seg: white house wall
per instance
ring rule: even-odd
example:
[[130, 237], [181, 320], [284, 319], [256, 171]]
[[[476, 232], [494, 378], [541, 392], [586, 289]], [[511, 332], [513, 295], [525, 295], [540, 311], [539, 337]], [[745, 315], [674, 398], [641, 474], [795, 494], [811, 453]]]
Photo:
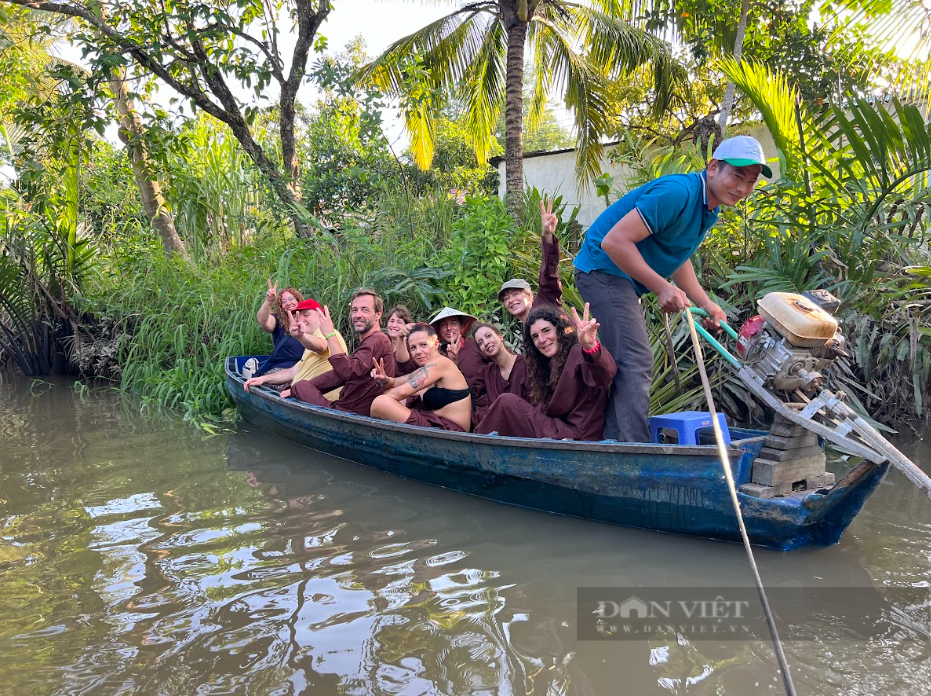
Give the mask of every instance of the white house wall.
[[[549, 194], [562, 195], [569, 208], [577, 204], [580, 208], [577, 220], [586, 229], [606, 207], [605, 200], [597, 197], [594, 184], [581, 192], [577, 191], [575, 172], [575, 150], [532, 155], [524, 159], [524, 179], [526, 187], [534, 187]], [[758, 139], [761, 143], [768, 160], [777, 157], [777, 151], [772, 138], [765, 125], [760, 124], [749, 130], [749, 134]], [[603, 161], [602, 171], [611, 174], [615, 181], [615, 187], [622, 188], [630, 174], [626, 167]], [[498, 195], [503, 198], [505, 194], [505, 165], [503, 160], [498, 163], [499, 183]], [[770, 162], [776, 179], [779, 175], [779, 162]], [[617, 146], [610, 145], [605, 148], [606, 153]]]

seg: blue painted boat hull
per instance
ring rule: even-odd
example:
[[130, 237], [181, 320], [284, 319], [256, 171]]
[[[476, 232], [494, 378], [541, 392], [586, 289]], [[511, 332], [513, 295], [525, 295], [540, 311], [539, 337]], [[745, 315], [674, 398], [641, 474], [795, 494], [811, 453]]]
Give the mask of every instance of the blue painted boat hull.
[[[280, 398], [276, 392], [261, 387], [245, 393], [236, 358], [229, 358], [226, 367], [227, 387], [243, 418], [253, 425], [325, 453], [407, 478], [509, 504], [627, 526], [733, 541], [741, 538], [715, 445], [684, 446], [634, 443], [557, 441], [454, 433], [382, 421]], [[755, 545], [787, 550], [809, 545], [834, 545], [890, 467], [863, 462], [829, 489], [768, 500], [738, 493], [749, 537]], [[749, 481], [752, 462], [760, 451], [765, 433], [732, 428], [731, 465], [738, 485]]]

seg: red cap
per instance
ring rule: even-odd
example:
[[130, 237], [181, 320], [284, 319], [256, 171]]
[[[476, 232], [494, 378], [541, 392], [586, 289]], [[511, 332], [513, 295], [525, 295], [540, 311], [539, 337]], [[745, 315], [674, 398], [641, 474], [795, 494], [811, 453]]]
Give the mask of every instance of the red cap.
[[322, 311], [321, 305], [316, 301], [312, 299], [306, 299], [298, 304], [295, 311], [308, 310], [318, 310]]

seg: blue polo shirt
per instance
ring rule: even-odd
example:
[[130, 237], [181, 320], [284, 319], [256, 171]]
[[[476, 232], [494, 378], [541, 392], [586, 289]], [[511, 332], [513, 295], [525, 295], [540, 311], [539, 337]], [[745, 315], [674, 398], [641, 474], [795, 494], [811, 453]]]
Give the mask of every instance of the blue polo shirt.
[[649, 290], [620, 269], [601, 248], [602, 241], [609, 231], [631, 210], [636, 210], [651, 234], [636, 244], [647, 265], [664, 278], [668, 278], [695, 252], [718, 217], [720, 206], [709, 211], [705, 172], [663, 176], [630, 192], [606, 209], [589, 228], [580, 251], [574, 261], [574, 266], [585, 272], [596, 270], [630, 279], [639, 295], [647, 294]]

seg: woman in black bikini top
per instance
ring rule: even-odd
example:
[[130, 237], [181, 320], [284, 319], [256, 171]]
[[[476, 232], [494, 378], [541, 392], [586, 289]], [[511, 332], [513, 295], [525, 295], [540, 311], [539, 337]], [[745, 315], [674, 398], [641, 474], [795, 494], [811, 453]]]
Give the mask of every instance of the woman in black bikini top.
[[408, 348], [411, 356], [419, 367], [408, 375], [391, 378], [386, 375], [382, 364], [373, 369], [372, 376], [387, 390], [384, 394], [376, 398], [371, 407], [371, 416], [400, 423], [458, 431], [469, 432], [471, 425], [471, 393], [468, 383], [456, 364], [439, 353], [439, 341], [434, 329], [427, 324], [418, 324], [408, 333]]
[[471, 396], [471, 390], [467, 387], [463, 389], [449, 389], [438, 387], [431, 387], [424, 392], [421, 397], [422, 402], [427, 411], [436, 411], [446, 406]]

